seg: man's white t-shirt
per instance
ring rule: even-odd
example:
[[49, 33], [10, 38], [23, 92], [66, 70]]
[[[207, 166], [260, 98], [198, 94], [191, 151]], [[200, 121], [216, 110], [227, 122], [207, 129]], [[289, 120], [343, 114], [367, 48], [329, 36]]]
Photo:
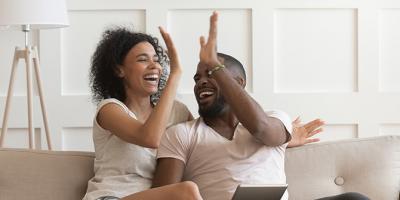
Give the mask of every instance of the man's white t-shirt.
[[[249, 132], [240, 122], [236, 129], [232, 140], [227, 139], [205, 124], [201, 117], [192, 121], [176, 125], [168, 129], [162, 140], [158, 151], [157, 158], [167, 158], [167, 157], [179, 159], [185, 163], [185, 170], [183, 175], [183, 179], [195, 182], [198, 186], [202, 197], [206, 200], [230, 200], [238, 184], [242, 183], [247, 184], [281, 184], [286, 183], [286, 178], [284, 170], [284, 156], [287, 143], [277, 147], [268, 147], [256, 138], [252, 136]], [[291, 121], [287, 114], [279, 111], [269, 111], [267, 115], [281, 120], [285, 126], [287, 131], [291, 134], [292, 128]], [[281, 199], [288, 199], [287, 194]]]

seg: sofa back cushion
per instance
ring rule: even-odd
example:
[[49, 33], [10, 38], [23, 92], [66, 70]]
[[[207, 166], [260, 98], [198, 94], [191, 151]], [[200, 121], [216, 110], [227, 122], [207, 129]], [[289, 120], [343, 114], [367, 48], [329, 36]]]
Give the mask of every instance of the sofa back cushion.
[[[337, 141], [313, 144], [287, 150], [285, 167], [287, 179], [289, 186], [289, 198], [296, 200], [308, 200], [330, 195], [346, 192], [360, 192], [367, 195], [373, 200], [395, 200], [399, 199], [400, 183], [400, 136], [383, 136], [381, 137]], [[21, 200], [25, 199], [38, 200], [81, 200], [86, 192], [87, 181], [93, 176], [93, 165], [94, 153], [90, 152], [55, 151], [40, 151], [16, 149], [0, 149], [0, 200]]]
[[86, 192], [87, 182], [93, 175], [93, 164], [94, 154], [89, 152], [35, 151], [30, 150], [8, 149], [0, 149], [0, 200], [20, 200], [24, 199], [41, 200], [81, 200]]
[[307, 200], [348, 192], [359, 192], [366, 195], [373, 200], [396, 200], [399, 198], [400, 184], [400, 136], [381, 136], [377, 137], [345, 140], [312, 144], [297, 148], [288, 149], [286, 153], [286, 160], [285, 167], [288, 185], [289, 195], [290, 199], [301, 200]]

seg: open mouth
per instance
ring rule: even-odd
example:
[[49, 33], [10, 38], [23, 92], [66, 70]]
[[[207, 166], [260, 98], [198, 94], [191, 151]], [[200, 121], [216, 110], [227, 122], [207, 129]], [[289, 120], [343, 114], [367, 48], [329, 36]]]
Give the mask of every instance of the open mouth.
[[199, 103], [204, 103], [209, 100], [212, 96], [214, 96], [215, 93], [214, 90], [210, 89], [203, 89], [205, 90], [201, 90], [198, 94], [197, 97], [198, 95], [198, 99]]
[[159, 80], [159, 75], [157, 74], [148, 74], [144, 76], [144, 80], [149, 83], [153, 85], [157, 85]]

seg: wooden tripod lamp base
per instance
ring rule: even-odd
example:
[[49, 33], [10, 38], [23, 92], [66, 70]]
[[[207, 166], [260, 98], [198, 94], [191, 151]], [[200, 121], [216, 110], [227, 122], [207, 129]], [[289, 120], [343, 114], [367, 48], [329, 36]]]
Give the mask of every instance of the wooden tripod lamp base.
[[38, 53], [36, 47], [28, 46], [22, 48], [16, 47], [14, 55], [10, 78], [9, 85], [6, 102], [4, 113], [1, 133], [0, 140], [0, 147], [4, 147], [3, 146], [4, 139], [7, 132], [8, 126], [8, 120], [10, 108], [11, 101], [13, 94], [13, 89], [15, 77], [16, 68], [18, 67], [18, 63], [20, 59], [24, 59], [26, 64], [27, 95], [28, 113], [29, 142], [29, 148], [33, 149], [34, 130], [33, 121], [33, 105], [32, 101], [33, 96], [32, 94], [33, 90], [32, 77], [32, 69], [31, 65], [33, 62], [33, 69], [35, 72], [40, 100], [41, 107], [43, 120], [48, 148], [50, 150], [52, 150], [51, 138], [50, 137], [48, 125], [47, 115], [43, 92], [42, 87], [42, 83], [40, 77], [40, 70]]

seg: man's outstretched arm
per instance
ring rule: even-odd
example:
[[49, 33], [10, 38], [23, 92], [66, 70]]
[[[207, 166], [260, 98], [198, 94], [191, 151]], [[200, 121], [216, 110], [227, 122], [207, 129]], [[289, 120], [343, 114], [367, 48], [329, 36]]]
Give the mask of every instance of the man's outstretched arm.
[[157, 164], [152, 184], [152, 188], [177, 183], [182, 181], [183, 174], [185, 166], [183, 162], [181, 160], [173, 158], [160, 158], [157, 160]]
[[218, 15], [214, 12], [210, 19], [210, 28], [207, 42], [204, 37], [199, 38], [201, 47], [200, 52], [200, 62], [206, 64], [212, 72], [211, 78], [215, 79], [219, 86], [222, 94], [226, 102], [228, 103], [238, 119], [249, 132], [265, 144], [269, 146], [278, 146], [286, 142], [290, 139], [290, 134], [287, 132], [292, 130], [287, 130], [281, 120], [273, 117], [269, 117], [258, 103], [244, 90], [245, 80], [242, 78], [233, 77], [229, 70], [223, 67], [217, 56], [217, 19]]

